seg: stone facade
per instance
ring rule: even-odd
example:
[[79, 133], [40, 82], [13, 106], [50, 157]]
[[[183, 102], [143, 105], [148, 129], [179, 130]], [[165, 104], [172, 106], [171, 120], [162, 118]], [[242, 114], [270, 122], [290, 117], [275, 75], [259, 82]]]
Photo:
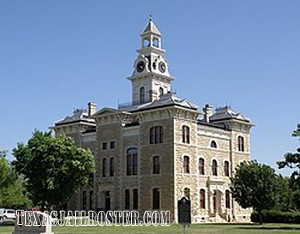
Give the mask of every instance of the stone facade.
[[[89, 104], [89, 110], [76, 110], [73, 115], [55, 123], [54, 129], [57, 134], [62, 133], [73, 137], [79, 146], [92, 149], [95, 159], [96, 171], [92, 177], [94, 182], [92, 188], [86, 188], [74, 195], [67, 208], [74, 210], [137, 210], [141, 212], [149, 210], [170, 210], [172, 220], [177, 221], [177, 201], [185, 196], [192, 200], [192, 222], [250, 222], [251, 209], [242, 209], [232, 198], [230, 192], [230, 177], [234, 174], [234, 169], [240, 162], [250, 160], [250, 129], [253, 125], [249, 119], [233, 111], [229, 107], [217, 108], [214, 112], [208, 104], [201, 112], [194, 104], [185, 99], [180, 99], [169, 90], [172, 79], [168, 71], [167, 61], [164, 56], [164, 51], [161, 47], [161, 35], [151, 19], [142, 34], [142, 47], [137, 58], [132, 76], [128, 78], [132, 83], [132, 103], [121, 105], [116, 109], [110, 108], [103, 108], [95, 113], [95, 104]], [[149, 46], [144, 45], [145, 40], [149, 41]], [[159, 40], [157, 45], [151, 40]]]

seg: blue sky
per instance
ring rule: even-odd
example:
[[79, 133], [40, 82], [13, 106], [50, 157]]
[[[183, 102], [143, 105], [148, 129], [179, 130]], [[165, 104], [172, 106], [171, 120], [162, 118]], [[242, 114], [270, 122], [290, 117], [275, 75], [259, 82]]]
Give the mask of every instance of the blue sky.
[[149, 13], [152, 13], [154, 21], [163, 35], [163, 46], [167, 51], [167, 56], [171, 73], [176, 78], [173, 87], [180, 97], [185, 97], [201, 107], [210, 102], [214, 107], [228, 105], [251, 118], [256, 125], [252, 130], [251, 146], [252, 158], [275, 167], [275, 162], [283, 158], [284, 152], [293, 151], [300, 145], [298, 139], [292, 138], [291, 133], [300, 121], [299, 95], [300, 75], [300, 1], [253, 0], [235, 1], [224, 0], [194, 1], [100, 1], [82, 0], [24, 1], [0, 0], [0, 79], [1, 83], [0, 102], [2, 109], [0, 117], [0, 126], [1, 134], [0, 149], [11, 150], [19, 142], [26, 142], [35, 128], [45, 130], [57, 120], [72, 113], [73, 109], [83, 107], [90, 101], [96, 102], [99, 108], [106, 106], [115, 107], [118, 102], [128, 102], [131, 98], [131, 86], [126, 77], [130, 76], [140, 43], [139, 35], [147, 23]]

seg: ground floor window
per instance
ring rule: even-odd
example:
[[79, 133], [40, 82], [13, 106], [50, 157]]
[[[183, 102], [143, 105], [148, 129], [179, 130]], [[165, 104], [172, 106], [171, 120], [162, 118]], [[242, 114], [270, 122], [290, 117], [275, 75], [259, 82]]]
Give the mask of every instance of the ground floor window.
[[130, 190], [129, 189], [125, 189], [125, 209], [130, 209]]
[[133, 209], [136, 209], [137, 211], [138, 207], [138, 189], [133, 189]]
[[152, 208], [155, 209], [160, 209], [160, 190], [158, 188], [154, 188], [152, 191]]

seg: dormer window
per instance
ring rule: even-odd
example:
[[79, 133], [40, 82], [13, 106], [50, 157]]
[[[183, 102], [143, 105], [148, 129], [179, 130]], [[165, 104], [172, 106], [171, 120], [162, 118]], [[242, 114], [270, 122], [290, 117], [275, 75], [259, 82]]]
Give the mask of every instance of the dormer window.
[[217, 143], [215, 141], [211, 141], [210, 147], [213, 148], [217, 148]]

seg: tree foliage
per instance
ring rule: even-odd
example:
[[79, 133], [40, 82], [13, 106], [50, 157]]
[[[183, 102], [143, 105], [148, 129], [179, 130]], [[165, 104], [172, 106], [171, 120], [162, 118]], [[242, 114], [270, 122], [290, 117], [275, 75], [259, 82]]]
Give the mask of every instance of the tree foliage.
[[275, 173], [274, 169], [267, 165], [257, 163], [256, 161], [252, 161], [248, 162], [244, 162], [237, 166], [235, 174], [233, 178], [231, 179], [232, 183], [231, 189], [233, 198], [244, 208], [252, 207], [261, 215], [262, 210], [269, 209], [274, 207], [278, 199], [277, 191], [278, 192], [276, 181], [277, 183], [277, 176]]
[[0, 151], [0, 207], [24, 208], [30, 207], [31, 203], [31, 202], [24, 186], [24, 181], [15, 171], [13, 167], [8, 161], [6, 158], [6, 152], [4, 151]]
[[51, 209], [54, 205], [56, 209], [61, 209], [69, 200], [73, 194], [81, 188], [88, 185], [90, 175], [94, 170], [94, 159], [90, 150], [77, 147], [73, 138], [62, 135], [52, 136], [51, 131], [47, 132], [35, 131], [32, 137], [26, 145], [20, 144], [12, 151], [15, 158], [14, 164], [18, 172], [23, 175], [26, 180], [26, 189], [30, 192], [33, 203], [43, 209]]
[[[289, 152], [284, 155], [284, 160], [282, 161], [278, 161], [277, 164], [279, 168], [280, 169], [285, 168], [289, 168], [294, 169], [294, 170], [291, 175], [290, 180], [290, 184], [289, 184], [291, 191], [290, 197], [291, 201], [292, 207], [295, 210], [300, 210], [300, 148], [299, 148], [293, 153]], [[292, 136], [294, 137], [298, 137], [300, 140], [300, 124], [298, 124], [296, 130], [293, 131]]]

